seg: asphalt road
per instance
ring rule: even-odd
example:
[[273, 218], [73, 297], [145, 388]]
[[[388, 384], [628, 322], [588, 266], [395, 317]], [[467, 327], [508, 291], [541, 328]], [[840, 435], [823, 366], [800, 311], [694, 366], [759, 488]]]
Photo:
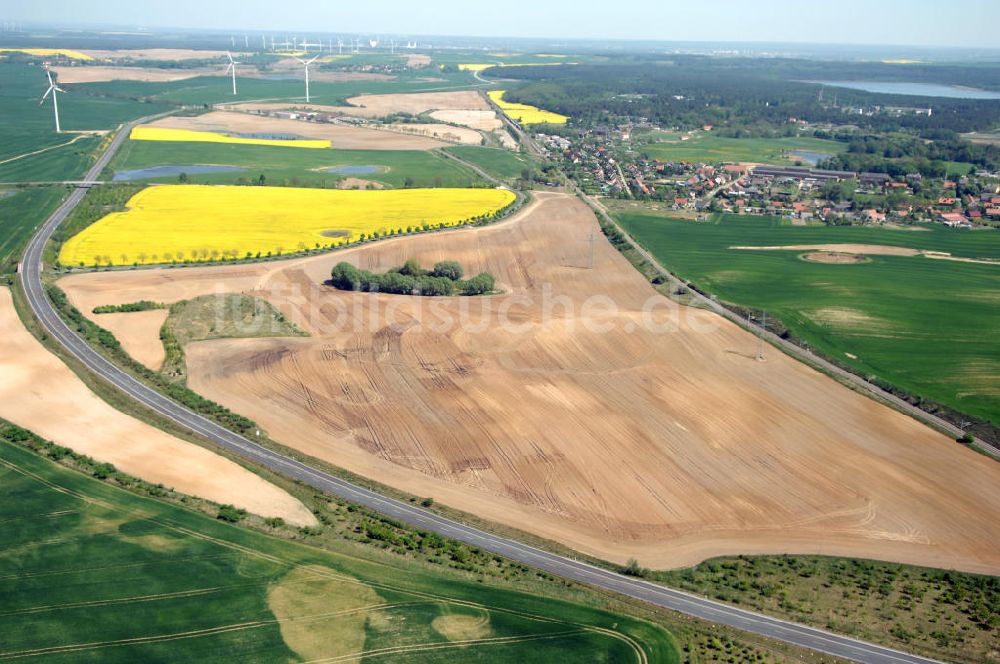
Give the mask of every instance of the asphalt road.
[[[353, 484], [257, 444], [175, 403], [118, 368], [94, 350], [65, 324], [46, 297], [41, 279], [43, 248], [53, 233], [86, 194], [85, 187], [74, 190], [31, 239], [22, 262], [22, 286], [31, 308], [45, 329], [84, 365], [136, 401], [233, 453], [342, 499], [362, 505], [417, 528], [435, 532], [553, 574], [718, 624], [725, 625], [845, 659], [876, 664], [926, 663], [932, 660], [756, 613], [619, 574], [486, 532], [440, 516], [406, 502], [387, 497]], [[95, 180], [134, 126], [144, 119], [124, 126], [83, 180]]]

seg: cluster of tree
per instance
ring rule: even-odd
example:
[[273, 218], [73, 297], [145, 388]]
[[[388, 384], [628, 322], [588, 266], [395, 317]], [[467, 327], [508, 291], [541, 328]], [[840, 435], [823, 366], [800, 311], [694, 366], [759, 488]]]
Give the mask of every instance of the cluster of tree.
[[165, 304], [148, 300], [139, 300], [141, 301], [116, 305], [100, 305], [92, 309], [93, 314], [119, 313], [131, 313], [166, 308]]
[[339, 289], [344, 290], [430, 296], [455, 295], [481, 295], [493, 292], [495, 285], [495, 279], [491, 274], [484, 272], [476, 275], [467, 280], [463, 280], [464, 270], [457, 261], [442, 261], [435, 264], [432, 270], [425, 270], [412, 258], [401, 266], [380, 274], [360, 269], [346, 262], [340, 262], [332, 269], [330, 284]]
[[895, 177], [916, 173], [932, 177], [943, 177], [947, 174], [949, 166], [947, 162], [959, 162], [972, 164], [988, 170], [1000, 169], [1000, 147], [993, 145], [980, 145], [961, 140], [954, 132], [938, 131], [932, 141], [913, 136], [897, 134], [836, 136], [848, 143], [848, 151], [824, 161], [821, 167], [859, 172], [875, 172], [886, 173]]
[[875, 63], [826, 62], [794, 59], [770, 59], [765, 68], [759, 59], [676, 55], [668, 63], [640, 56], [616, 58], [611, 64], [539, 67], [505, 67], [503, 76], [526, 81], [526, 85], [508, 90], [507, 100], [531, 104], [571, 116], [579, 124], [609, 123], [616, 119], [643, 117], [667, 126], [698, 127], [707, 123], [728, 132], [739, 131], [746, 135], [773, 132], [793, 117], [817, 123], [850, 124], [881, 132], [907, 129], [922, 133], [943, 130], [958, 132], [991, 129], [1000, 121], [1000, 103], [989, 100], [934, 98], [932, 116], [913, 114], [845, 114], [844, 107], [927, 107], [929, 98], [878, 94], [843, 88], [827, 88], [821, 98], [821, 85], [812, 81], [900, 81], [959, 85], [1000, 90], [1000, 67], [974, 65], [915, 65], [901, 70], [898, 66]]

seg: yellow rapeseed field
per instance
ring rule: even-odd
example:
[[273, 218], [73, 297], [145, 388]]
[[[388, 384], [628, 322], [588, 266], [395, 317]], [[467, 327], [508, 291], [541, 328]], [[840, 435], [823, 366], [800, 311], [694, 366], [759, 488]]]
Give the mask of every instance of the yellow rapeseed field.
[[514, 193], [501, 189], [467, 189], [337, 190], [276, 187], [186, 185], [162, 185], [145, 188], [129, 200], [126, 211], [108, 214], [63, 244], [59, 257], [62, 264], [75, 266], [148, 264], [240, 258], [295, 253], [308, 249], [343, 245], [377, 233], [381, 236], [418, 229], [460, 225], [477, 217], [491, 216], [515, 201]]
[[473, 72], [482, 71], [491, 67], [498, 66], [498, 63], [469, 63], [465, 64], [459, 64], [458, 66], [460, 71], [469, 71]]
[[291, 139], [287, 140], [246, 138], [231, 136], [225, 134], [212, 132], [147, 126], [140, 126], [132, 129], [130, 136], [130, 140], [195, 142], [228, 143], [250, 145], [259, 145], [300, 148], [327, 148], [332, 147], [330, 141], [325, 139]]
[[40, 57], [44, 57], [60, 55], [71, 59], [86, 60], [91, 60], [95, 59], [84, 53], [78, 51], [66, 49], [21, 48], [0, 48], [0, 53], [9, 52], [17, 52]]
[[520, 124], [540, 124], [544, 123], [555, 124], [565, 124], [569, 118], [554, 112], [546, 111], [530, 105], [507, 102], [503, 100], [504, 90], [488, 91], [489, 98], [508, 116]]

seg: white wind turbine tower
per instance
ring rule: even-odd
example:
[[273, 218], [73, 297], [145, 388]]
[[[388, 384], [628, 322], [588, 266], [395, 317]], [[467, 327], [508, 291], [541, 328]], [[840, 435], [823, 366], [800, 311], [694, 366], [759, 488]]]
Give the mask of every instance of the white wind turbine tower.
[[309, 84], [309, 65], [321, 56], [317, 55], [307, 61], [303, 60], [299, 57], [294, 58], [304, 65], [305, 73], [305, 80], [306, 98], [306, 102], [309, 103], [310, 101]]
[[337, 41], [338, 50], [338, 54], [342, 55], [343, 44], [343, 40], [340, 38], [338, 38]]
[[61, 133], [57, 100], [57, 94], [66, 92], [57, 86], [53, 80], [50, 71], [46, 68], [46, 72], [48, 79], [49, 87], [40, 100], [39, 105], [41, 105], [49, 94], [52, 94], [56, 132]]
[[236, 78], [236, 65], [241, 63], [234, 60], [229, 52], [227, 50], [227, 55], [230, 63], [225, 73], [231, 73], [232, 77], [232, 81], [233, 95], [237, 95]]

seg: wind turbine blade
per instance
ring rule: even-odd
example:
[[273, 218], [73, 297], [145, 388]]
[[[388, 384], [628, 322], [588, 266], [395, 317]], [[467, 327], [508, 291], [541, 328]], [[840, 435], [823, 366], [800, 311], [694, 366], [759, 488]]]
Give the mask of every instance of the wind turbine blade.
[[228, 50], [226, 53], [228, 58], [231, 64], [233, 61], [233, 59], [230, 52]]
[[307, 64], [305, 61], [298, 57], [293, 58], [295, 59], [304, 65], [308, 65]]
[[321, 56], [317, 55], [316, 55], [307, 62], [304, 64], [310, 64], [316, 60]]
[[61, 93], [66, 93], [66, 90], [63, 89], [57, 86], [53, 86], [53, 89]]
[[50, 86], [49, 88], [44, 94], [40, 100], [39, 102], [40, 106], [44, 101], [52, 92], [54, 88], [54, 86]]
[[54, 85], [50, 70], [46, 69], [46, 72], [48, 80], [50, 87]]

